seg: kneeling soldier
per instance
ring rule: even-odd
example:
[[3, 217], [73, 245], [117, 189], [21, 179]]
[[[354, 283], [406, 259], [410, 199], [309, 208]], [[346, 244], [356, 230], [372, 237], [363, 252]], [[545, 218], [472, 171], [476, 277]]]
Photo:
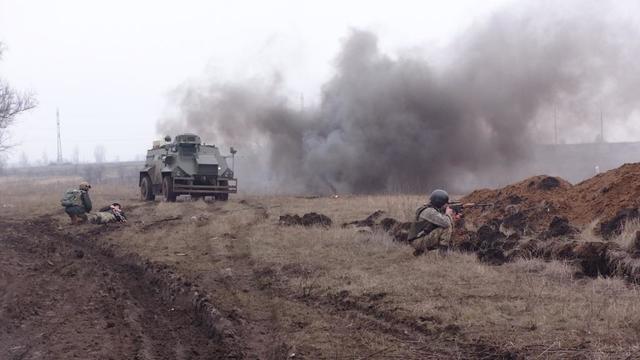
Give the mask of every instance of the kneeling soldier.
[[66, 191], [61, 200], [61, 205], [65, 208], [65, 212], [69, 215], [72, 224], [76, 224], [87, 221], [87, 214], [92, 210], [92, 204], [88, 192], [91, 187], [87, 182], [80, 182], [78, 189], [70, 189]]
[[453, 225], [455, 218], [453, 210], [447, 206], [449, 200], [449, 196], [447, 192], [443, 190], [434, 190], [429, 197], [429, 203], [417, 209], [415, 220], [410, 229], [408, 235], [408, 241], [412, 241], [412, 245], [415, 250], [413, 255], [417, 256], [422, 254], [426, 251], [437, 249], [443, 246], [448, 246], [452, 235]]

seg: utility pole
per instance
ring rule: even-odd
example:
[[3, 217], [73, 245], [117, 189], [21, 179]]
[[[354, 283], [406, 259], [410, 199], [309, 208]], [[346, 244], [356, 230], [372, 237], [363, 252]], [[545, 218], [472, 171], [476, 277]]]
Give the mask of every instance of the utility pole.
[[60, 164], [63, 162], [62, 157], [61, 141], [60, 128], [60, 122], [59, 109], [56, 110], [57, 126], [57, 163]]

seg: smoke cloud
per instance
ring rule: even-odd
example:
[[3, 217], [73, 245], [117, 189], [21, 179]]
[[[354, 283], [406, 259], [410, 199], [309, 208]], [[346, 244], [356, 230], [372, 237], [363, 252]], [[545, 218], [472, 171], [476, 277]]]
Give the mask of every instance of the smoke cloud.
[[[284, 191], [372, 193], [390, 191], [427, 191], [435, 187], [444, 187], [454, 191], [466, 190], [473, 185], [498, 183], [527, 163], [534, 142], [551, 142], [552, 133], [542, 120], [554, 111], [591, 114], [603, 108], [615, 109], [619, 119], [626, 120], [638, 108], [640, 76], [633, 63], [640, 57], [637, 30], [603, 11], [606, 3], [575, 2], [584, 6], [580, 11], [551, 10], [546, 6], [506, 9], [471, 27], [457, 38], [447, 50], [444, 63], [434, 66], [428, 60], [412, 56], [393, 57], [380, 51], [376, 34], [360, 30], [351, 30], [335, 60], [335, 74], [323, 87], [320, 104], [302, 110], [283, 95], [282, 80], [277, 76], [270, 80], [249, 80], [230, 83], [189, 84], [178, 90], [179, 114], [159, 122], [158, 129], [161, 133], [196, 132], [209, 141], [234, 144], [252, 154], [245, 159], [245, 178], [262, 179]], [[578, 128], [585, 120], [582, 116], [566, 117], [564, 125]]]

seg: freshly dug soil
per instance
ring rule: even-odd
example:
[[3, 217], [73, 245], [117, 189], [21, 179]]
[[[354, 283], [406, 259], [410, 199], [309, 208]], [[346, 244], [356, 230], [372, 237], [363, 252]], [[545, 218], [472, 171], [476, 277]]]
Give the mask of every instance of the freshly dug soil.
[[570, 209], [570, 205], [566, 198], [566, 194], [573, 186], [563, 179], [546, 176], [536, 176], [497, 190], [491, 190], [487, 189], [477, 190], [462, 198], [461, 201], [465, 203], [472, 203], [493, 204], [493, 207], [479, 208], [471, 208], [465, 211], [465, 219], [479, 226], [494, 219], [507, 219], [505, 226], [526, 234], [533, 234], [543, 232], [555, 216], [566, 214]]
[[[462, 203], [492, 204], [492, 206], [471, 207], [464, 210], [464, 218], [456, 222], [452, 243], [453, 249], [476, 253], [480, 261], [493, 265], [499, 265], [518, 258], [538, 257], [546, 259], [571, 260], [578, 264], [583, 275], [591, 276], [604, 275], [620, 275], [633, 281], [640, 281], [640, 231], [628, 249], [622, 249], [615, 243], [606, 241], [621, 233], [628, 220], [640, 219], [640, 164], [627, 164], [621, 167], [574, 185], [562, 179], [545, 175], [532, 177], [500, 189], [493, 190], [485, 189], [475, 191], [461, 199]], [[377, 210], [365, 219], [342, 224], [345, 226], [360, 226], [388, 232], [395, 241], [406, 242], [410, 222], [401, 222], [391, 218], [385, 218], [376, 223], [382, 212]], [[604, 241], [585, 241], [580, 238], [580, 229], [595, 221], [601, 222], [594, 232]]]
[[371, 214], [364, 219], [360, 220], [353, 221], [345, 223], [342, 224], [342, 228], [351, 226], [358, 227], [371, 227], [375, 225], [376, 220], [377, 220], [384, 214], [384, 210], [377, 210]]
[[304, 214], [301, 218], [298, 214], [290, 215], [292, 214], [287, 214], [280, 216], [279, 221], [279, 225], [290, 226], [294, 226], [298, 225], [307, 227], [316, 226], [330, 227], [332, 224], [332, 220], [326, 215], [313, 212]]
[[508, 220], [506, 225], [517, 219], [517, 228], [532, 234], [542, 232], [555, 217], [566, 218], [570, 225], [585, 226], [594, 221], [600, 221], [599, 231], [607, 238], [618, 233], [621, 225], [629, 218], [637, 218], [637, 210], [640, 205], [640, 163], [627, 164], [574, 185], [562, 179], [548, 176], [536, 176], [502, 188], [493, 190], [485, 189], [477, 190], [462, 198], [461, 202], [486, 203], [495, 205], [484, 209], [474, 208], [465, 210], [465, 217], [479, 226], [491, 219], [505, 219], [517, 213], [517, 218]]

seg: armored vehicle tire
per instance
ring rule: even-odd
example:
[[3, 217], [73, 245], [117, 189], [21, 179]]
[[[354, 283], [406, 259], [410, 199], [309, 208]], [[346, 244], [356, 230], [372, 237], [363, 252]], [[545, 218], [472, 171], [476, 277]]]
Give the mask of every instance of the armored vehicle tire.
[[[228, 193], [220, 193], [222, 194], [217, 194], [215, 195], [215, 199], [221, 201], [228, 201], [229, 195]], [[222, 181], [220, 181], [219, 185], [222, 186], [228, 186], [228, 181], [224, 180]]]
[[151, 181], [151, 180], [148, 176], [144, 176], [141, 181], [140, 187], [141, 195], [141, 199], [147, 201], [151, 201], [155, 200], [155, 196], [153, 192]]
[[164, 201], [171, 202], [175, 202], [176, 200], [176, 195], [173, 191], [173, 185], [171, 176], [165, 176], [164, 178], [163, 176], [162, 189], [164, 200]]

